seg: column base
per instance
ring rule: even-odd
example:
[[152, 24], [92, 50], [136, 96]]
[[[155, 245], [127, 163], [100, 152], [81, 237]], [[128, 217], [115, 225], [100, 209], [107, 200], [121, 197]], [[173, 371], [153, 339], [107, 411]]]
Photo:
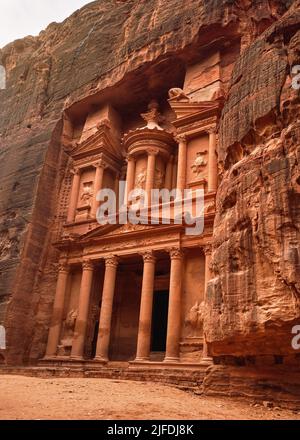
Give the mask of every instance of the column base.
[[53, 361], [57, 360], [57, 355], [46, 355], [40, 360], [45, 361]]
[[165, 357], [164, 361], [162, 362], [167, 363], [176, 363], [180, 362], [180, 358], [178, 357]]
[[96, 356], [93, 360], [94, 362], [107, 363], [109, 362], [109, 359], [107, 358], [105, 358], [101, 356]]
[[208, 366], [213, 364], [213, 358], [209, 357], [203, 357], [200, 362], [200, 365], [203, 365]]
[[69, 359], [72, 361], [84, 361], [84, 360], [83, 356], [71, 355]]
[[144, 362], [148, 362], [150, 361], [150, 357], [136, 357], [133, 362], [137, 362], [141, 363]]

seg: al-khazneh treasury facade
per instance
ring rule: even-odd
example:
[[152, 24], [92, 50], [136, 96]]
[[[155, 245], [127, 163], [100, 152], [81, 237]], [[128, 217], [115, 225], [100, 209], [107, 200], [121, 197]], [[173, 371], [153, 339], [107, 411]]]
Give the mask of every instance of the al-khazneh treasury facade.
[[[217, 138], [216, 134], [222, 99], [214, 92], [210, 100], [200, 100], [187, 96], [182, 89], [174, 88], [158, 100], [151, 100], [141, 114], [132, 110], [128, 131], [123, 130], [125, 114], [115, 109], [109, 101], [94, 106], [81, 118], [65, 110], [62, 141], [69, 154], [69, 165], [59, 203], [61, 222], [54, 245], [59, 251], [59, 265], [53, 311], [44, 361], [57, 362], [93, 361], [100, 364], [116, 361], [207, 364], [209, 360], [203, 330], [206, 286], [211, 276], [210, 268], [211, 244], [215, 211], [215, 199], [218, 181], [217, 160]], [[96, 196], [102, 188], [114, 189], [119, 204], [121, 196], [126, 201], [131, 190], [142, 187], [149, 196], [152, 189], [204, 189], [204, 232], [200, 235], [187, 235], [185, 225], [172, 224], [146, 225], [99, 225], [96, 216], [99, 205]], [[119, 194], [119, 180], [126, 180], [125, 194]]]

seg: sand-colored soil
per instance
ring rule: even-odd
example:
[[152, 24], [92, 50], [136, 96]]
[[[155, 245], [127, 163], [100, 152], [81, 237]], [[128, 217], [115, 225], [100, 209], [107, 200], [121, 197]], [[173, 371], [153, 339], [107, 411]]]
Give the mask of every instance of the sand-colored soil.
[[237, 399], [230, 399], [210, 397], [201, 397], [167, 386], [151, 383], [97, 379], [44, 379], [4, 375], [0, 379], [0, 419], [43, 419], [65, 419], [69, 420], [80, 419], [96, 420], [149, 419], [267, 419], [300, 419], [300, 412], [274, 408], [270, 410], [262, 405], [253, 406], [254, 402]]

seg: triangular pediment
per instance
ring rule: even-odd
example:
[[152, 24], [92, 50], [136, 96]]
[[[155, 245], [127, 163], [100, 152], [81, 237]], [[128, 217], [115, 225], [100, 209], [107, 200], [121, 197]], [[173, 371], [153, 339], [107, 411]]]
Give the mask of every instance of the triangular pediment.
[[127, 234], [141, 232], [152, 230], [157, 226], [145, 225], [135, 225], [128, 223], [124, 225], [100, 225], [96, 227], [91, 231], [90, 231], [82, 236], [81, 235], [81, 239], [84, 240], [93, 238], [104, 237], [121, 236]]
[[120, 142], [115, 139], [111, 132], [109, 124], [102, 124], [98, 129], [96, 133], [94, 133], [82, 142], [76, 144], [75, 148], [72, 149], [70, 153], [74, 159], [78, 159], [92, 154], [99, 153], [103, 151], [110, 153], [118, 158], [122, 158]]

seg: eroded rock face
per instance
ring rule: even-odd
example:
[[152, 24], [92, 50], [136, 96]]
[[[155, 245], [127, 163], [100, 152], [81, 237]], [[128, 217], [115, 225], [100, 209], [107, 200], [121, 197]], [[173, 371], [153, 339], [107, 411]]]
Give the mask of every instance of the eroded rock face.
[[[56, 279], [57, 254], [50, 244], [54, 239], [56, 232], [53, 227], [57, 210], [57, 203], [67, 159], [60, 142], [61, 130], [61, 117], [63, 108], [90, 96], [109, 92], [110, 87], [121, 85], [142, 101], [155, 93], [156, 81], [162, 76], [183, 69], [211, 45], [216, 45], [225, 39], [230, 43], [241, 40], [242, 51], [272, 23], [278, 21], [270, 35], [270, 40], [260, 39], [245, 53], [244, 58], [252, 53], [251, 62], [258, 66], [260, 51], [269, 46], [278, 61], [273, 66], [276, 72], [276, 90], [266, 102], [266, 94], [260, 94], [254, 118], [256, 122], [261, 118], [261, 130], [269, 129], [269, 118], [264, 125], [264, 118], [271, 115], [280, 95], [279, 84], [284, 84], [286, 66], [297, 58], [296, 34], [288, 41], [274, 43], [272, 35], [285, 34], [284, 22], [279, 18], [289, 6], [289, 1], [233, 1], [171, 0], [167, 2], [159, 0], [139, 0], [119, 1], [108, 0], [93, 2], [74, 14], [62, 24], [52, 24], [36, 38], [28, 37], [6, 46], [1, 52], [1, 62], [6, 68], [8, 76], [7, 89], [0, 92], [0, 144], [1, 148], [0, 187], [0, 324], [4, 322], [7, 329], [7, 361], [14, 364], [38, 359], [44, 351], [51, 312]], [[223, 215], [230, 216], [241, 236], [245, 230], [246, 255], [252, 255], [245, 267], [254, 259], [254, 239], [248, 237], [249, 221], [236, 211], [236, 218], [223, 212], [233, 212], [235, 197], [239, 205], [242, 191], [231, 175], [232, 161], [227, 154], [234, 144], [250, 133], [250, 122], [240, 123], [230, 116], [227, 124], [226, 118], [237, 97], [233, 85], [225, 111], [223, 127], [221, 131], [222, 145], [220, 160], [227, 164], [219, 197], [219, 211], [216, 226], [215, 270], [223, 273], [224, 264], [229, 277], [231, 260], [218, 243], [224, 241]], [[229, 288], [216, 273], [212, 316], [223, 324], [217, 329], [214, 320], [209, 332], [211, 348], [218, 353], [218, 341], [225, 348], [229, 335], [236, 338], [240, 330], [240, 321], [225, 311], [219, 316], [218, 295], [227, 298]], [[251, 302], [259, 288], [252, 289], [253, 275], [263, 283], [257, 262], [252, 263], [244, 282], [241, 303]], [[295, 316], [290, 289], [278, 283], [281, 300], [276, 316]], [[278, 156], [279, 164], [271, 166], [269, 181], [278, 176], [282, 189], [286, 170], [292, 173], [295, 169]], [[296, 218], [298, 201], [291, 202], [286, 192], [274, 209], [285, 209]], [[294, 121], [295, 105], [291, 103], [285, 107], [285, 128]], [[245, 95], [243, 113], [250, 113], [250, 103], [247, 99], [249, 88], [242, 91]], [[282, 277], [295, 266], [288, 261], [281, 270]], [[285, 226], [281, 231], [291, 237], [295, 226]], [[280, 55], [288, 45], [293, 60]], [[237, 88], [241, 68], [238, 64], [234, 75]], [[44, 291], [49, 292], [41, 298], [39, 284], [42, 277]], [[296, 259], [296, 252], [287, 250], [288, 259]], [[289, 137], [287, 133], [278, 135], [272, 142], [276, 145], [280, 136]], [[286, 240], [284, 235], [281, 242], [276, 233], [275, 241], [282, 244]], [[245, 183], [244, 191], [254, 203]], [[291, 150], [288, 157], [295, 160], [295, 154]], [[249, 216], [251, 226], [256, 213]], [[297, 174], [293, 186], [295, 192], [297, 187]], [[296, 21], [290, 25], [291, 29], [298, 25]], [[249, 334], [245, 320], [244, 331]], [[276, 113], [274, 127], [278, 124]], [[254, 80], [255, 88], [261, 89]], [[297, 15], [288, 20], [297, 20]], [[245, 291], [249, 292], [243, 300]]]
[[291, 344], [293, 325], [299, 324], [300, 308], [300, 171], [299, 163], [300, 147], [299, 93], [291, 87], [291, 67], [300, 63], [299, 49], [300, 45], [300, 17], [299, 2], [295, 2], [290, 12], [258, 38], [240, 57], [235, 66], [227, 101], [224, 108], [220, 129], [220, 147], [219, 156], [222, 179], [218, 192], [217, 209], [214, 232], [214, 247], [212, 267], [215, 276], [209, 285], [208, 294], [209, 306], [205, 324], [209, 343], [209, 351], [214, 357], [233, 356], [281, 355], [295, 357]]

